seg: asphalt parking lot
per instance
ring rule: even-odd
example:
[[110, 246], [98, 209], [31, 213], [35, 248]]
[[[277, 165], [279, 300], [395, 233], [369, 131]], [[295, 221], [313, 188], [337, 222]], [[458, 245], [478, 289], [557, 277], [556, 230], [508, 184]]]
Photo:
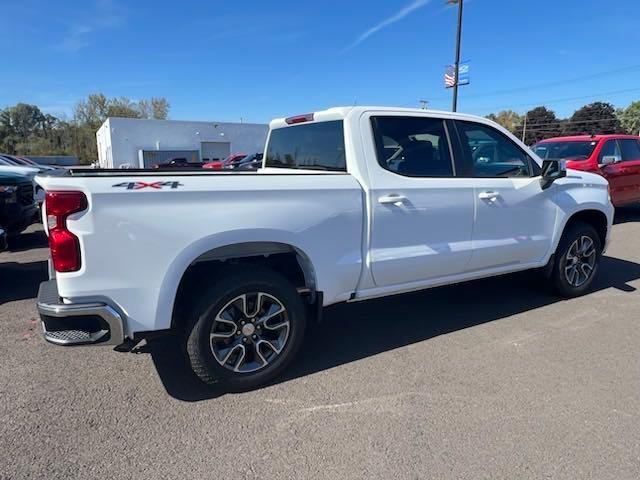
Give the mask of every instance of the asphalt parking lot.
[[204, 388], [185, 370], [182, 358], [168, 341], [157, 341], [125, 355], [106, 348], [62, 348], [47, 344], [42, 338], [34, 301], [38, 283], [46, 278], [47, 245], [39, 226], [33, 227], [0, 256], [0, 479], [48, 478], [150, 478], [320, 478], [495, 478], [640, 479], [640, 329], [640, 209], [618, 212], [611, 246], [603, 260], [593, 292], [582, 298], [562, 302], [535, 285], [530, 276], [521, 274], [330, 309], [323, 323], [307, 341], [298, 363], [282, 380], [258, 391], [231, 395]]

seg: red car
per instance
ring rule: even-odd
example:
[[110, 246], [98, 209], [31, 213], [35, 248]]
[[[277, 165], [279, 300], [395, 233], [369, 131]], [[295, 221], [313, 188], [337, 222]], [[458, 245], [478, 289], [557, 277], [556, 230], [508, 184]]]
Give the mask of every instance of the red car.
[[230, 155], [221, 161], [218, 160], [209, 162], [204, 164], [202, 168], [219, 170], [232, 167], [233, 165], [241, 160], [248, 155], [244, 153], [236, 153]]
[[565, 159], [567, 168], [597, 173], [603, 176], [609, 181], [613, 206], [620, 206], [635, 203], [640, 203], [640, 137], [628, 135], [584, 135], [582, 136], [559, 137], [543, 140], [532, 147], [535, 153], [543, 159]]
[[155, 164], [152, 168], [157, 169], [188, 169], [186, 170], [202, 168], [204, 166], [200, 163], [196, 163], [190, 162], [185, 158], [179, 157], [181, 158], [174, 158], [167, 162]]

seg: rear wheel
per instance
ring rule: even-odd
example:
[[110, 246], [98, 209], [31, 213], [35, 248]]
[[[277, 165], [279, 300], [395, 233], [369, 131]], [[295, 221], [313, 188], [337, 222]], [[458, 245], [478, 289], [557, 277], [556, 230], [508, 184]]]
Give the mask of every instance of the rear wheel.
[[229, 271], [209, 288], [193, 312], [191, 322], [187, 330], [187, 351], [193, 370], [203, 382], [210, 384], [218, 383], [230, 389], [239, 390], [253, 388], [268, 382], [280, 373], [291, 361], [299, 349], [306, 329], [306, 316], [303, 303], [294, 286], [284, 277], [268, 269], [239, 267]]
[[590, 288], [597, 271], [602, 250], [601, 241], [596, 231], [591, 225], [581, 222], [576, 222], [569, 226], [563, 234], [556, 253], [551, 278], [556, 291], [563, 297], [573, 297], [582, 295]]

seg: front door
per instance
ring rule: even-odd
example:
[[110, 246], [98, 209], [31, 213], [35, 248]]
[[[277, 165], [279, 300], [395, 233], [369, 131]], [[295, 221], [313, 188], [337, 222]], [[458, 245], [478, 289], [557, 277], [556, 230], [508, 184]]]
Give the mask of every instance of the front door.
[[425, 281], [455, 275], [464, 271], [471, 257], [471, 238], [474, 208], [473, 187], [467, 179], [456, 178], [449, 137], [443, 120], [426, 116], [373, 116], [362, 117], [362, 132], [373, 128], [375, 145], [370, 148], [375, 151], [375, 160], [368, 162], [370, 182], [369, 201], [372, 214], [370, 245], [368, 259], [375, 283], [380, 287]]
[[602, 175], [608, 180], [613, 204], [617, 206], [627, 203], [629, 192], [632, 188], [631, 179], [627, 174], [625, 165], [622, 162], [622, 156], [620, 146], [617, 139], [610, 139], [604, 143], [598, 155], [598, 164], [602, 166], [602, 160], [604, 156], [617, 157], [615, 162], [601, 167]]
[[533, 159], [511, 139], [491, 126], [473, 122], [455, 121], [463, 154], [466, 161], [468, 175], [473, 177], [476, 214], [473, 236], [473, 253], [468, 270], [482, 270], [540, 262], [551, 249], [557, 211], [553, 198], [553, 187], [542, 191], [540, 184], [540, 169]]

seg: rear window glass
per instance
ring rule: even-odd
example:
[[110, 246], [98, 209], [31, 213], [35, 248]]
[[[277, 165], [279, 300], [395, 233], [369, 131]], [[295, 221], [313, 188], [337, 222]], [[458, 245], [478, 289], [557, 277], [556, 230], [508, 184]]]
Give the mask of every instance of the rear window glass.
[[622, 160], [625, 161], [640, 160], [640, 145], [637, 140], [633, 139], [622, 139], [620, 141], [622, 152]]
[[346, 164], [343, 125], [343, 121], [329, 121], [324, 122], [305, 124], [276, 129], [272, 130], [267, 148], [265, 164], [266, 167], [310, 169], [337, 171], [346, 171]]

